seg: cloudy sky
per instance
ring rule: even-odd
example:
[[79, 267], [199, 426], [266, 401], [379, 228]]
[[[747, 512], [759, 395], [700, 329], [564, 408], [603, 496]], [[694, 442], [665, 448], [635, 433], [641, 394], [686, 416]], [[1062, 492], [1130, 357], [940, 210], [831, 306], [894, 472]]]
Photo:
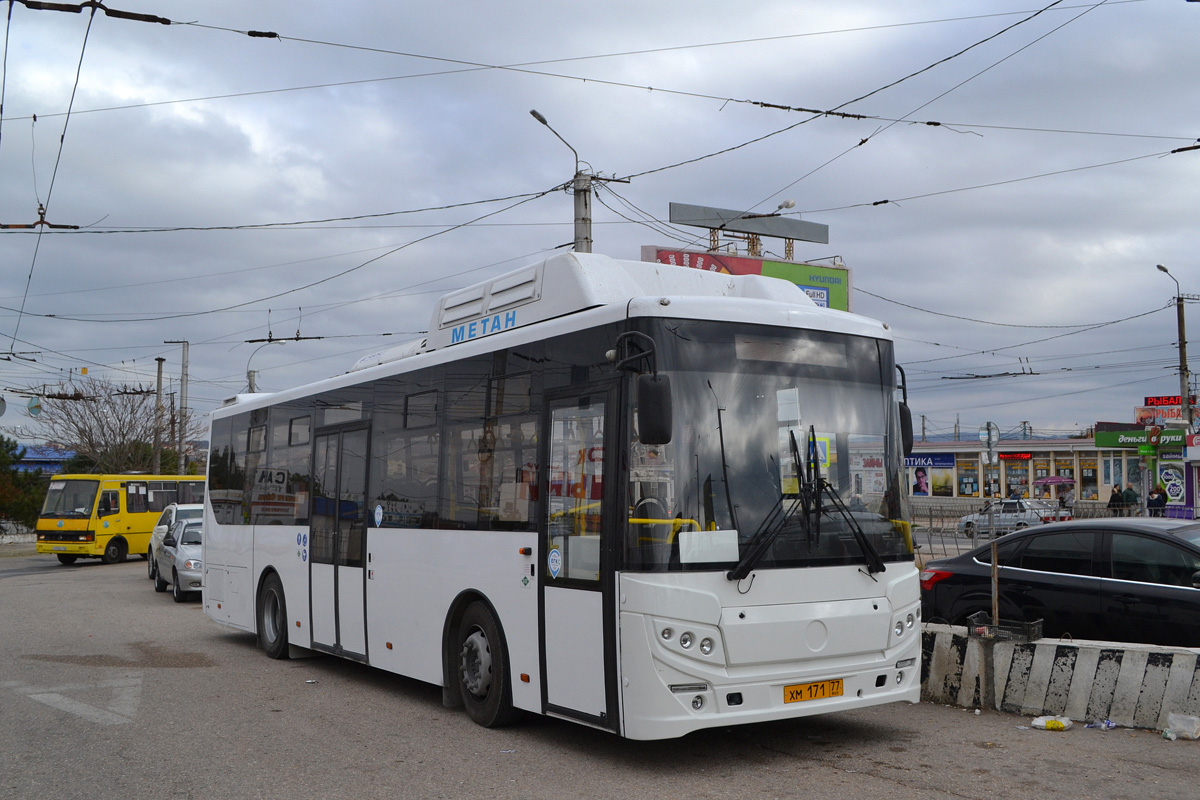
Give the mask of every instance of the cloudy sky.
[[[930, 435], [960, 427], [967, 438], [989, 419], [1008, 432], [1028, 421], [1036, 433], [1071, 433], [1101, 420], [1130, 421], [1143, 396], [1179, 393], [1174, 281], [1154, 268], [1165, 263], [1186, 292], [1200, 293], [1196, 222], [1200, 199], [1200, 150], [1186, 150], [1200, 135], [1200, 4], [1176, 0], [921, 2], [775, 0], [558, 3], [262, 2], [111, 0], [112, 9], [165, 17], [175, 24], [29, 9], [17, 0], [6, 23], [0, 146], [0, 224], [33, 224], [43, 203], [46, 222], [80, 228], [0, 229], [0, 351], [0, 390], [9, 404], [0, 429], [37, 440], [16, 388], [57, 382], [86, 366], [92, 376], [152, 386], [158, 355], [174, 391], [180, 371], [180, 340], [190, 341], [190, 406], [203, 413], [246, 386], [246, 369], [257, 369], [260, 389], [279, 390], [343, 372], [361, 355], [419, 334], [439, 294], [551, 255], [573, 240], [571, 196], [557, 190], [576, 170], [572, 152], [527, 113], [536, 107], [596, 174], [630, 179], [601, 186], [595, 201], [594, 252], [636, 261], [642, 245], [694, 246], [701, 231], [664, 224], [672, 201], [768, 213], [789, 198], [803, 219], [829, 225], [829, 245], [796, 243], [798, 260], [841, 259], [853, 272], [855, 311], [889, 322], [909, 376], [911, 405]], [[269, 345], [246, 340], [297, 336], [314, 338]], [[831, 109], [863, 118], [810, 114]]]

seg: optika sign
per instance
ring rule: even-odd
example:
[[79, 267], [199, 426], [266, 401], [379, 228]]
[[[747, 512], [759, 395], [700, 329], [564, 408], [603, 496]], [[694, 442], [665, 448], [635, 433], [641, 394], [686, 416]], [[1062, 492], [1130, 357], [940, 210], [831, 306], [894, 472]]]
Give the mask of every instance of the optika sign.
[[952, 452], [948, 454], [933, 454], [918, 456], [909, 456], [905, 458], [905, 466], [910, 468], [917, 467], [951, 468], [955, 466], [955, 456]]

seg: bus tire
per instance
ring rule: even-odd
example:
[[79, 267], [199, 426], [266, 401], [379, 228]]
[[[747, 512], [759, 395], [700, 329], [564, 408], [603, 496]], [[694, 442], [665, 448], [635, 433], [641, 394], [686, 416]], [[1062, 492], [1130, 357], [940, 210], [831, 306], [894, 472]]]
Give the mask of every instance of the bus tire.
[[269, 658], [276, 659], [288, 658], [288, 639], [286, 601], [281, 580], [276, 573], [272, 573], [265, 578], [259, 593], [257, 605], [258, 633], [259, 644]]
[[61, 554], [57, 554], [57, 558], [60, 563], [64, 565], [69, 565], [75, 563], [78, 557], [76, 555], [68, 554], [63, 554], [59, 553]]
[[172, 598], [175, 603], [184, 603], [188, 598], [189, 593], [181, 588], [178, 576], [177, 571], [173, 570], [172, 591]]
[[454, 655], [457, 660], [456, 674], [460, 693], [468, 715], [477, 724], [489, 728], [510, 724], [519, 718], [520, 712], [513, 707], [509, 668], [504, 640], [498, 624], [489, 608], [483, 602], [473, 602], [465, 611], [460, 623]]
[[124, 539], [114, 537], [107, 543], [101, 559], [104, 564], [111, 564], [124, 562], [127, 555], [127, 545]]

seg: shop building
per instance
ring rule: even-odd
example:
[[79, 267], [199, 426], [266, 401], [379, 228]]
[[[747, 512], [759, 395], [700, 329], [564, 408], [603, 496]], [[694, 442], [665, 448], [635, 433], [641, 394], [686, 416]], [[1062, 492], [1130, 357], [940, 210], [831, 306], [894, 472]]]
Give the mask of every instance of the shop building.
[[[1105, 506], [1113, 487], [1123, 489], [1131, 482], [1143, 503], [1149, 489], [1156, 483], [1164, 488], [1168, 498], [1167, 515], [1194, 519], [1200, 482], [1200, 436], [1185, 435], [1178, 431], [1154, 431], [1127, 425], [1115, 426], [1100, 423], [1094, 438], [1001, 440], [997, 448], [997, 462], [989, 464], [987, 448], [974, 441], [917, 442], [906, 461], [910, 490], [918, 506], [943, 500], [971, 506], [993, 497], [1009, 497], [1065, 499], [1069, 490], [1071, 501]], [[1048, 486], [1037, 484], [1038, 479], [1052, 476], [1069, 479], [1074, 482]]]

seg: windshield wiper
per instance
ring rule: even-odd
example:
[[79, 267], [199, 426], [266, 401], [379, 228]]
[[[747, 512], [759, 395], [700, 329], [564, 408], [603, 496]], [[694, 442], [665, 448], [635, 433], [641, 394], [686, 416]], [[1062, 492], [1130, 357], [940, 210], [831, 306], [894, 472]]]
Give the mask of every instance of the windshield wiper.
[[789, 431], [789, 444], [798, 479], [798, 495], [790, 510], [780, 516], [783, 500], [781, 496], [751, 541], [752, 546], [734, 569], [726, 574], [728, 580], [739, 581], [746, 577], [765, 554], [799, 507], [805, 532], [810, 536], [813, 544], [819, 544], [821, 520], [825, 512], [822, 499], [827, 496], [833, 506], [842, 516], [863, 553], [869, 575], [886, 570], [886, 566], [855, 517], [850, 513], [835, 487], [821, 475], [819, 450], [816, 439], [814, 426], [810, 426], [805, 463], [801, 468], [799, 450], [794, 431]]
[[802, 518], [806, 532], [810, 534], [811, 502], [811, 469], [806, 472], [801, 466], [798, 445], [793, 431], [789, 430], [790, 448], [796, 472], [798, 484], [798, 493], [797, 498], [786, 512], [783, 511], [784, 495], [781, 493], [775, 504], [750, 541], [751, 545], [746, 554], [733, 569], [726, 573], [727, 580], [739, 581], [745, 578], [770, 548], [774, 541], [799, 509], [803, 511]]

